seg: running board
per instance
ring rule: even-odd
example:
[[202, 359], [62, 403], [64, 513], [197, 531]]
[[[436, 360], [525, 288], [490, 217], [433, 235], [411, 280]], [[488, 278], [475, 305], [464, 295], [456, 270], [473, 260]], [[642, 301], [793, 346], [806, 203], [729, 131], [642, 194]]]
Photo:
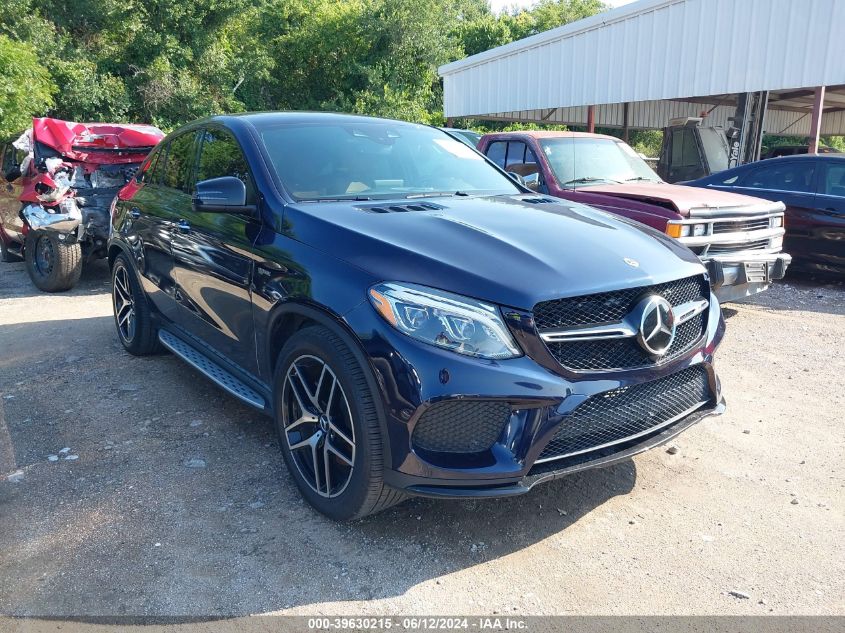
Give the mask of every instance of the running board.
[[249, 405], [262, 410], [266, 408], [266, 401], [262, 396], [228, 371], [199, 352], [190, 345], [171, 333], [163, 329], [158, 332], [159, 340], [163, 346], [232, 395]]

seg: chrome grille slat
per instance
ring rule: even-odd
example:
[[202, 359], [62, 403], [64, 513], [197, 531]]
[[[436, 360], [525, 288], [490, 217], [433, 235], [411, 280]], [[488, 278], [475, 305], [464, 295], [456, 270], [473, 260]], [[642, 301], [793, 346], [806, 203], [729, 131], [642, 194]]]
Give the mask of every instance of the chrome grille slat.
[[713, 234], [737, 232], [744, 232], [758, 230], [770, 229], [770, 219], [767, 217], [750, 220], [733, 221], [729, 222], [725, 221], [714, 221], [712, 230]]
[[706, 369], [701, 365], [695, 365], [675, 374], [653, 381], [600, 393], [589, 398], [564, 419], [555, 435], [542, 452], [535, 464], [572, 456], [628, 441], [656, 431], [687, 415], [707, 403], [712, 398]]
[[[631, 312], [641, 298], [652, 293], [663, 297], [675, 307], [694, 300], [709, 299], [710, 293], [708, 281], [702, 276], [695, 276], [667, 283], [543, 302], [536, 305], [534, 309], [535, 324], [539, 332], [570, 327], [584, 327], [607, 323], [619, 322]], [[546, 343], [547, 349], [562, 366], [574, 371], [610, 371], [652, 366], [670, 361], [689, 351], [701, 337], [706, 327], [707, 313], [703, 312], [678, 326], [674, 341], [665, 355], [655, 362], [634, 338], [627, 338], [603, 340], [577, 340]]]
[[708, 255], [733, 253], [738, 252], [752, 250], [764, 250], [769, 248], [770, 239], [764, 239], [732, 243], [712, 244], [707, 250]]

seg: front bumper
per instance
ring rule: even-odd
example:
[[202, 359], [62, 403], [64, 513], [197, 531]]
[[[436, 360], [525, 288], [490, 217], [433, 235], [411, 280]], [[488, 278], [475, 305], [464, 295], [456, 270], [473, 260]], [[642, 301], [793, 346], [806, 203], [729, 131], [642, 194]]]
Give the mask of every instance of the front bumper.
[[[634, 370], [573, 375], [556, 363], [541, 364], [539, 354], [520, 339], [527, 356], [503, 361], [482, 361], [414, 342], [383, 323], [367, 303], [346, 314], [347, 321], [363, 344], [380, 392], [387, 441], [385, 483], [413, 494], [442, 497], [475, 497], [504, 496], [525, 493], [536, 484], [585, 469], [606, 466], [663, 443], [705, 417], [720, 414], [724, 409], [719, 381], [713, 366], [713, 354], [725, 331], [718, 303], [712, 299], [703, 342], [682, 356], [663, 365]], [[617, 438], [612, 445], [544, 461], [541, 455], [577, 408], [592, 397], [670, 378], [692, 367], [701, 367], [706, 376], [709, 396], [704, 404], [647, 432]], [[430, 451], [420, 445], [413, 432], [427, 411], [440, 404], [470, 401], [509, 407], [507, 420], [490, 448], [471, 453]]]
[[772, 281], [782, 279], [792, 260], [791, 255], [784, 253], [741, 253], [702, 259], [709, 273], [713, 291], [720, 302], [735, 301], [754, 295], [766, 289]]

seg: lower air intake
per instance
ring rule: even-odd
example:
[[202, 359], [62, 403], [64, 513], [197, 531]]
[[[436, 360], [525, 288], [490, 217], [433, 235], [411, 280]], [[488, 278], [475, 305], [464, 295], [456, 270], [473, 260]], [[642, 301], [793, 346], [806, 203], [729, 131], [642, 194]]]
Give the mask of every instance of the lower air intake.
[[566, 417], [555, 435], [543, 451], [536, 463], [572, 456], [630, 440], [655, 431], [700, 407], [711, 399], [711, 395], [706, 369], [701, 365], [696, 365], [662, 379], [600, 393], [589, 398]]

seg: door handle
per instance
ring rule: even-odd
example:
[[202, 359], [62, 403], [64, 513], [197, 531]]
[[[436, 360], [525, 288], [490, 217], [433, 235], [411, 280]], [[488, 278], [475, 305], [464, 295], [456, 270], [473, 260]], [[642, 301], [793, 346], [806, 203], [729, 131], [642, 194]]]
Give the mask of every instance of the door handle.
[[182, 219], [178, 221], [177, 227], [178, 229], [183, 232], [187, 232], [191, 230], [191, 226], [189, 222], [186, 220]]
[[133, 219], [139, 219], [141, 216], [141, 212], [139, 208], [137, 207], [132, 207], [129, 212], [130, 217]]

